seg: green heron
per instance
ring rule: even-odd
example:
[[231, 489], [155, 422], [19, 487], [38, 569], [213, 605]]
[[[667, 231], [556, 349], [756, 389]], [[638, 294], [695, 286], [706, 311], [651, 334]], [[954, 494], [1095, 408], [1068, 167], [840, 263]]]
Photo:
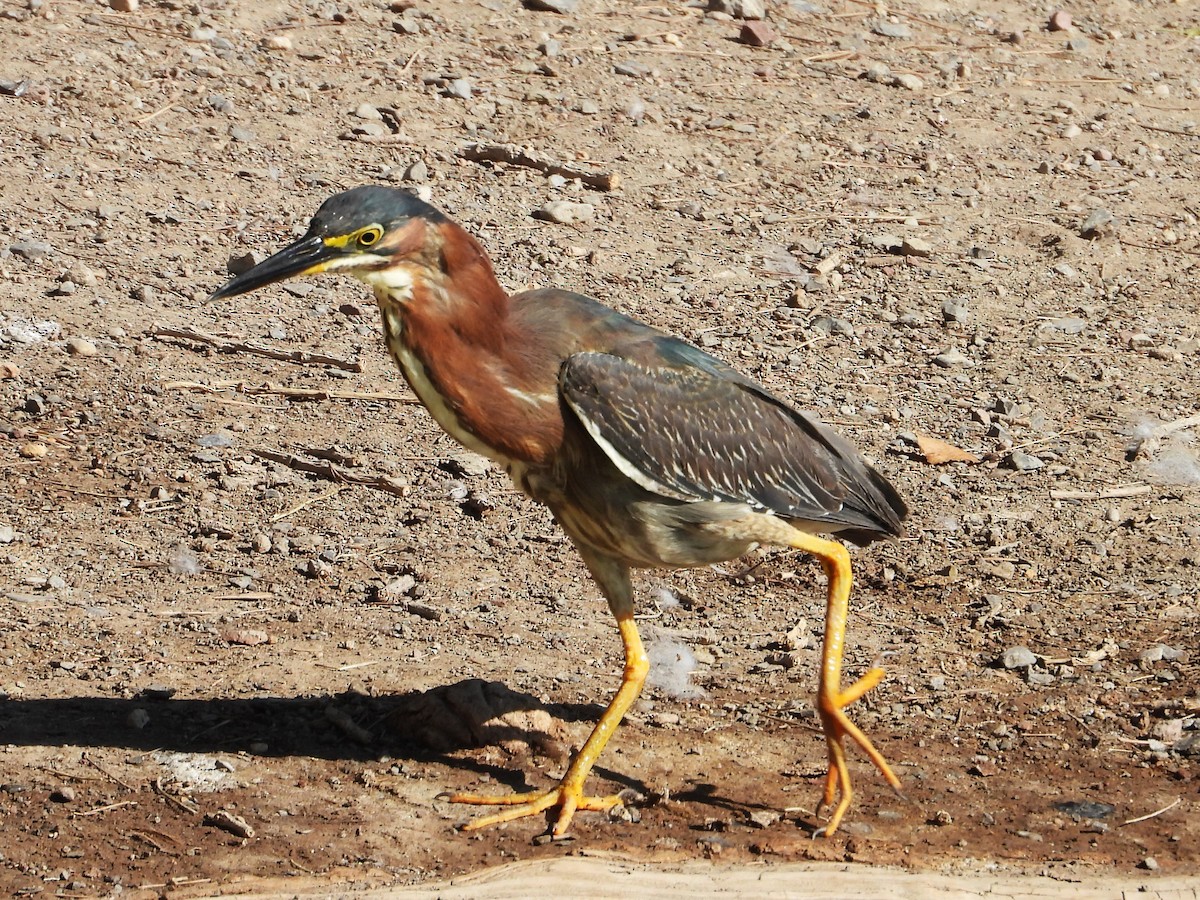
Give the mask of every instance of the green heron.
[[371, 286], [381, 312], [385, 344], [417, 396], [441, 426], [463, 445], [503, 465], [518, 488], [548, 507], [579, 552], [616, 618], [626, 660], [619, 689], [558, 785], [549, 791], [493, 796], [453, 795], [452, 802], [508, 807], [464, 826], [475, 829], [559, 808], [551, 835], [564, 836], [577, 810], [609, 810], [621, 803], [619, 796], [585, 796], [584, 780], [645, 682], [649, 663], [635, 624], [631, 568], [694, 567], [732, 560], [761, 544], [791, 547], [818, 557], [829, 579], [817, 705], [829, 756], [822, 804], [833, 808], [823, 832], [834, 833], [853, 799], [843, 739], [855, 741], [895, 789], [900, 782], [877, 749], [843, 710], [880, 682], [884, 671], [875, 666], [848, 688], [840, 683], [851, 576], [850, 557], [843, 543], [816, 536], [836, 533], [860, 544], [899, 534], [908, 509], [895, 490], [846, 440], [709, 354], [581, 295], [556, 288], [507, 295], [479, 241], [438, 210], [402, 190], [364, 185], [333, 196], [318, 209], [304, 237], [219, 288], [213, 300], [237, 295], [295, 276], [340, 271]]

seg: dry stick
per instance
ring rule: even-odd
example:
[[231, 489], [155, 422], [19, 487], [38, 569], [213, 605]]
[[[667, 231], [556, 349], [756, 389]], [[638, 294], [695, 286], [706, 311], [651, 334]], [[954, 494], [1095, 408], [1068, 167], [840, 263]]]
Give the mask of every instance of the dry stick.
[[86, 753], [81, 756], [80, 760], [94, 768], [113, 782], [130, 791], [135, 791], [136, 789], [112, 774], [92, 759]]
[[1181, 129], [1164, 126], [1159, 126], [1144, 122], [1138, 121], [1135, 123], [1148, 130], [1182, 136], [1195, 137], [1200, 136], [1200, 132], [1193, 130]]
[[587, 172], [573, 166], [546, 158], [530, 150], [507, 144], [474, 144], [468, 145], [458, 152], [461, 157], [470, 161], [481, 162], [498, 162], [535, 169], [548, 175], [556, 174], [571, 179], [578, 179], [586, 186], [603, 191], [617, 190], [621, 183], [621, 176], [617, 173], [603, 173]]
[[1097, 491], [1063, 490], [1050, 490], [1050, 498], [1056, 500], [1095, 500], [1118, 499], [1144, 495], [1152, 492], [1151, 486], [1143, 484], [1135, 484], [1122, 487]]
[[129, 30], [139, 31], [160, 36], [174, 41], [181, 40], [191, 43], [208, 43], [208, 41], [198, 38], [194, 38], [181, 34], [133, 24], [117, 18], [100, 15], [97, 19], [105, 24]]
[[172, 794], [162, 783], [161, 776], [152, 783], [153, 791], [184, 812], [194, 814], [199, 812], [199, 806], [189, 798], [185, 800]]
[[1153, 251], [1182, 253], [1187, 255], [1200, 256], [1200, 251], [1190, 250], [1172, 245], [1152, 245], [1129, 240], [1118, 235], [1116, 240], [1123, 246], [1129, 246]]
[[302, 351], [280, 351], [251, 342], [242, 342], [228, 341], [195, 329], [154, 326], [149, 333], [153, 336], [188, 340], [214, 347], [218, 352], [233, 353], [244, 353], [307, 365], [326, 365], [360, 374], [363, 370], [359, 362], [345, 360], [330, 356]]
[[251, 453], [258, 457], [279, 463], [295, 470], [305, 472], [332, 481], [366, 486], [399, 496], [405, 496], [408, 486], [393, 478], [383, 475], [363, 475], [347, 472], [331, 463], [315, 463], [300, 458], [294, 455], [263, 449], [252, 449]]
[[1138, 817], [1127, 820], [1122, 823], [1122, 827], [1148, 820], [1161, 815], [1175, 807], [1181, 802], [1182, 797], [1175, 799], [1172, 803], [1154, 812]]
[[174, 106], [183, 95], [182, 91], [175, 91], [165, 104], [156, 110], [134, 121], [139, 126], [147, 123], [168, 111]]
[[126, 800], [98, 807], [84, 811], [71, 813], [71, 818], [76, 818], [95, 815], [115, 809], [128, 806], [138, 806], [137, 801], [130, 800]]
[[319, 496], [307, 499], [285, 511], [272, 516], [270, 520], [272, 524], [284, 519], [309, 506], [323, 501], [337, 495], [347, 488], [344, 486], [335, 486]]
[[201, 391], [215, 394], [230, 389], [242, 394], [279, 396], [291, 400], [316, 402], [334, 399], [391, 402], [407, 404], [420, 404], [419, 400], [412, 396], [404, 396], [379, 392], [362, 392], [315, 389], [283, 388], [270, 384], [254, 386], [235, 381], [229, 382], [219, 382], [213, 385], [190, 381], [177, 381], [164, 384], [165, 389]]

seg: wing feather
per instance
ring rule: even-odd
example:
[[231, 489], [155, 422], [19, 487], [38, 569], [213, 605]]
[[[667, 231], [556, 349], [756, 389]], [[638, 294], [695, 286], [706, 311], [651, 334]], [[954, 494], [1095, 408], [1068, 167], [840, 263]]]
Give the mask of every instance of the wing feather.
[[[784, 516], [872, 534], [898, 534], [906, 507], [889, 484], [863, 461], [853, 447], [820, 423], [785, 404], [754, 383], [719, 364], [701, 368], [692, 362], [655, 368], [614, 355], [588, 352], [570, 356], [560, 372], [561, 395], [594, 441], [622, 472], [648, 491], [677, 500], [739, 502]], [[696, 356], [708, 356], [688, 346]]]

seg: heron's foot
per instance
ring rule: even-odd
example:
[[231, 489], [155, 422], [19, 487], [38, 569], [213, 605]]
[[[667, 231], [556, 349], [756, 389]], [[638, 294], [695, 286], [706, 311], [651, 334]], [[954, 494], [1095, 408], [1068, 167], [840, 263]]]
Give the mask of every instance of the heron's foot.
[[821, 807], [832, 807], [828, 823], [816, 833], [831, 836], [838, 828], [853, 799], [853, 795], [844, 747], [844, 739], [848, 737], [858, 744], [893, 788], [899, 792], [900, 781], [886, 761], [867, 736], [850, 719], [843, 710], [878, 684], [884, 676], [884, 670], [877, 667], [870, 670], [858, 681], [844, 690], [827, 690], [823, 684], [818, 696], [818, 708], [829, 753], [829, 767]]
[[607, 811], [621, 805], [623, 801], [621, 795], [599, 796], [584, 796], [581, 785], [570, 784], [565, 781], [545, 792], [528, 792], [495, 796], [486, 796], [467, 794], [456, 794], [448, 797], [449, 802], [476, 805], [496, 805], [509, 807], [496, 813], [472, 820], [461, 827], [465, 831], [472, 831], [530, 816], [534, 816], [554, 807], [559, 807], [558, 817], [550, 833], [552, 838], [559, 839], [566, 836], [576, 810]]

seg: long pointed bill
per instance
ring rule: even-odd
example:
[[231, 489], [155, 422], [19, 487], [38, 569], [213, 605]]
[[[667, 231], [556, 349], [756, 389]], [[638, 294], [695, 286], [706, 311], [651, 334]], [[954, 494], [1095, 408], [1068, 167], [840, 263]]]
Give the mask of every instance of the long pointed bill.
[[327, 244], [322, 238], [315, 236], [306, 236], [243, 273], [234, 277], [211, 295], [210, 300], [217, 300], [239, 295], [298, 275], [313, 274], [326, 270], [332, 260], [344, 255], [345, 251], [343, 247]]

